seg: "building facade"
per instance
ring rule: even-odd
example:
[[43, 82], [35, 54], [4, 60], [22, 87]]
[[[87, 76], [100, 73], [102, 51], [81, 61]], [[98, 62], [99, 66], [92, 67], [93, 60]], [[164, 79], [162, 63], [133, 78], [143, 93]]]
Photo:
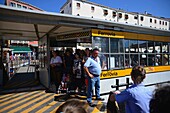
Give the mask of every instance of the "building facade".
[[43, 11], [43, 10], [37, 7], [32, 5], [25, 2], [23, 2], [19, 0], [5, 0], [5, 5], [13, 7], [25, 9], [32, 10]]
[[74, 15], [81, 16], [98, 19], [101, 19], [109, 21], [116, 22], [124, 24], [135, 25], [141, 26], [148, 27], [156, 29], [166, 30], [170, 30], [169, 23], [169, 22], [166, 18], [153, 16], [154, 15], [149, 14], [146, 12], [142, 14], [135, 12], [128, 12], [120, 9], [116, 9], [105, 6], [87, 1], [88, 0], [67, 0], [67, 2], [61, 7], [60, 12], [61, 13]]

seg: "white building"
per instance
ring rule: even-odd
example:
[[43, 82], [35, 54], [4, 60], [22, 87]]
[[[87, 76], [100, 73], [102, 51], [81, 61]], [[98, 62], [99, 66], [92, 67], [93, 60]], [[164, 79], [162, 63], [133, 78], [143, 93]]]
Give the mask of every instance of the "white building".
[[61, 7], [60, 11], [61, 13], [74, 15], [87, 17], [91, 18], [102, 19], [109, 21], [117, 22], [126, 24], [143, 26], [146, 27], [148, 27], [156, 29], [166, 30], [170, 30], [169, 23], [165, 18], [159, 17], [154, 16], [145, 12], [146, 13], [142, 14], [134, 12], [127, 12], [123, 10], [119, 9], [116, 9], [105, 6], [90, 2], [86, 0], [67, 0], [67, 2]]

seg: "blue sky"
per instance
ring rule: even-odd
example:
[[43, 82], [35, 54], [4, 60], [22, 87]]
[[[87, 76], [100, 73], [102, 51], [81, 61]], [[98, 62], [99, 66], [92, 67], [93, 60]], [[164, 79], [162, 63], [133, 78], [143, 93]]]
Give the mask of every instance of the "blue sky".
[[[89, 1], [113, 8], [120, 8], [126, 11], [135, 12], [144, 13], [146, 11], [151, 14], [155, 16], [166, 17], [166, 18], [170, 18], [170, 0], [87, 0]], [[52, 12], [56, 12], [59, 13], [61, 6], [68, 0], [20, 0], [29, 3], [42, 9], [46, 11]], [[5, 0], [0, 0], [0, 4], [3, 4]]]

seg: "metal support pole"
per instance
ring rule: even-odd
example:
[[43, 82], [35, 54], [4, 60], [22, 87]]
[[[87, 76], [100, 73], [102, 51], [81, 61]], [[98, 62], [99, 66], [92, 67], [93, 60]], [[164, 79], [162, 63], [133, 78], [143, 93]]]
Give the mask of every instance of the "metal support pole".
[[126, 78], [126, 88], [130, 87], [129, 86], [129, 78]]
[[119, 90], [119, 79], [116, 79], [116, 90]]

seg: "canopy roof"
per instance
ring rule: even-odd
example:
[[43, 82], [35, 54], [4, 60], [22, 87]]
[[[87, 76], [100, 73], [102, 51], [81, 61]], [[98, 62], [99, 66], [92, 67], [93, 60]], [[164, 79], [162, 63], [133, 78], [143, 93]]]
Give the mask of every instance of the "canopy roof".
[[48, 35], [51, 38], [55, 38], [58, 34], [68, 33], [76, 31], [80, 31], [93, 28], [98, 29], [104, 29], [122, 31], [135, 32], [137, 33], [152, 34], [160, 36], [170, 36], [170, 31], [168, 31], [157, 29], [146, 27], [134, 25], [124, 24], [114, 22], [107, 20], [91, 18], [62, 14], [58, 13], [44, 12], [29, 10], [20, 9], [2, 5], [0, 5], [0, 39], [21, 40], [30, 40], [28, 41], [34, 40], [34, 41]]

